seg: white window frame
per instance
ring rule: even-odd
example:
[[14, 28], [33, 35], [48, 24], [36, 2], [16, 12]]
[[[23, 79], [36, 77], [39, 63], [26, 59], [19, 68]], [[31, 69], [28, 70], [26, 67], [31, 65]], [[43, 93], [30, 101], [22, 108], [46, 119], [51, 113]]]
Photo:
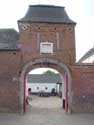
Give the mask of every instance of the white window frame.
[[[47, 42], [41, 42], [40, 45], [40, 53], [43, 54], [53, 54], [53, 43]], [[49, 46], [49, 51], [46, 50], [46, 47]]]

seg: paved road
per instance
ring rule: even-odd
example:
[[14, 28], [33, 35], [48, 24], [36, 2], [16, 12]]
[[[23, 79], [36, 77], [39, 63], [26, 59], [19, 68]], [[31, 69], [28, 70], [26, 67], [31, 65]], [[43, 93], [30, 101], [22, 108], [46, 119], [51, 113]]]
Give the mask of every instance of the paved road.
[[[0, 125], [94, 125], [94, 114], [78, 114], [66, 115], [62, 109], [60, 108], [62, 107], [54, 107], [52, 108], [41, 106], [41, 108], [40, 108], [36, 106], [32, 105], [32, 107], [29, 105], [27, 108], [27, 112], [24, 116], [16, 115], [12, 114], [0, 115]], [[46, 103], [48, 102], [46, 101], [45, 101]]]
[[38, 109], [35, 110], [34, 108], [33, 111], [32, 109], [30, 114], [30, 112], [23, 116], [11, 115], [13, 114], [9, 115], [4, 115], [0, 116], [0, 125], [94, 125], [94, 114], [81, 114], [65, 115], [65, 114], [60, 111], [62, 110], [57, 109], [59, 110], [47, 110], [49, 109], [42, 110], [42, 112]]

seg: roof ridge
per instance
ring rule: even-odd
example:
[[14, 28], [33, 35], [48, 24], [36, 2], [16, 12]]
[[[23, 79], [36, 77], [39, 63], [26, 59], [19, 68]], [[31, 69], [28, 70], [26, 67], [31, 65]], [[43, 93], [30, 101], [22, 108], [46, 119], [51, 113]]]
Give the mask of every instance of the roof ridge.
[[49, 7], [62, 8], [66, 8], [63, 6], [52, 5], [46, 4], [36, 4], [34, 5], [29, 5], [29, 7]]

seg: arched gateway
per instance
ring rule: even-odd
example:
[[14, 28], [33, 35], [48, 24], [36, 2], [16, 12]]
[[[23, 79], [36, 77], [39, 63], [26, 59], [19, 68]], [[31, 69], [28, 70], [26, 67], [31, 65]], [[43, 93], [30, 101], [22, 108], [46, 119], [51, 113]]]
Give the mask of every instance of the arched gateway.
[[19, 33], [13, 29], [1, 29], [0, 32], [0, 113], [2, 112], [6, 113], [7, 112], [19, 113], [20, 112], [22, 113], [26, 111], [25, 98], [26, 100], [25, 93], [25, 77], [27, 73], [31, 70], [35, 68], [44, 67], [42, 66], [53, 68], [57, 70], [65, 79], [66, 92], [65, 97], [65, 111], [69, 113], [71, 113], [71, 109], [73, 112], [94, 112], [94, 64], [79, 64], [75, 63], [75, 22], [70, 19], [67, 14], [64, 7], [47, 5], [31, 5], [33, 6], [29, 6], [29, 8], [25, 16], [18, 21]]
[[[68, 16], [65, 11], [64, 7], [43, 5], [32, 5], [34, 6], [29, 6], [29, 8], [26, 14], [23, 18], [18, 21], [18, 23], [20, 34], [20, 38], [19, 42], [21, 53], [21, 59], [22, 65], [20, 81], [21, 83], [21, 95], [20, 93], [21, 101], [21, 106], [22, 112], [24, 112], [26, 111], [25, 99], [25, 76], [28, 72], [30, 70], [34, 68], [35, 67], [39, 68], [37, 67], [45, 66], [57, 69], [63, 76], [63, 72], [65, 72], [66, 76], [65, 75], [66, 83], [66, 98], [65, 100], [66, 112], [71, 112], [72, 108], [72, 104], [71, 85], [71, 75], [69, 69], [75, 62], [75, 31], [74, 33], [75, 22], [72, 21]], [[24, 82], [24, 87], [23, 85]]]
[[[64, 70], [64, 73], [65, 71], [67, 77], [65, 78], [67, 78], [65, 83], [66, 85], [65, 84], [66, 88], [66, 92], [65, 103], [65, 111], [69, 113], [71, 113], [72, 107], [72, 101], [71, 86], [71, 74], [67, 66], [63, 63], [58, 60], [50, 58], [38, 58], [40, 59], [35, 59], [32, 61], [31, 61], [24, 66], [21, 74], [20, 81], [20, 85], [21, 89], [20, 94], [21, 107], [22, 111], [21, 109], [22, 112], [26, 112], [26, 97], [25, 93], [26, 95], [25, 88], [25, 83], [26, 85], [25, 81], [26, 77], [25, 79], [27, 73], [32, 69], [35, 67], [40, 67], [44, 66], [53, 67], [57, 69], [58, 69], [58, 71], [62, 73], [62, 70]], [[63, 97], [62, 99], [62, 104], [63, 102]]]

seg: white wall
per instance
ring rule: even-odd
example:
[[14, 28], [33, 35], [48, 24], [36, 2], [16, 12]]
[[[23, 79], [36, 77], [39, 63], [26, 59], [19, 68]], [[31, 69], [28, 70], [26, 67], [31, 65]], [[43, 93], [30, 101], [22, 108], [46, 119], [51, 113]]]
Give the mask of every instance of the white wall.
[[[56, 91], [56, 83], [49, 83], [51, 84], [47, 83], [43, 84], [44, 83], [31, 83], [33, 84], [29, 83], [26, 83], [26, 95], [28, 95], [28, 88], [31, 88], [32, 90], [32, 92], [39, 92], [40, 91], [51, 92], [52, 88], [55, 88]], [[39, 89], [36, 88], [39, 87]], [[46, 90], [46, 88], [47, 88], [47, 89]]]

